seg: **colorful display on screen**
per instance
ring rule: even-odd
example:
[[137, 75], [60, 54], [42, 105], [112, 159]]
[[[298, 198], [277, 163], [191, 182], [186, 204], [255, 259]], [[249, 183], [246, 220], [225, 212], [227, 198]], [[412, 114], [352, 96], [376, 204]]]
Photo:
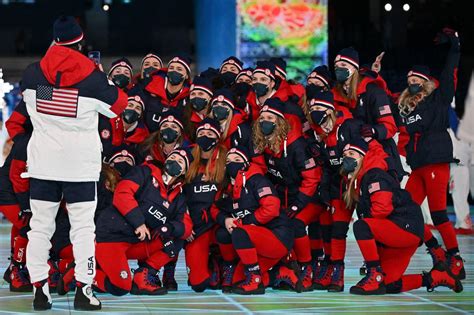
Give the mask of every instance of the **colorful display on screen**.
[[273, 57], [284, 57], [287, 61], [287, 70], [288, 78], [292, 79], [301, 80], [313, 67], [327, 62], [327, 0], [237, 0], [237, 24], [238, 56], [245, 62], [246, 66], [253, 66], [256, 61]]

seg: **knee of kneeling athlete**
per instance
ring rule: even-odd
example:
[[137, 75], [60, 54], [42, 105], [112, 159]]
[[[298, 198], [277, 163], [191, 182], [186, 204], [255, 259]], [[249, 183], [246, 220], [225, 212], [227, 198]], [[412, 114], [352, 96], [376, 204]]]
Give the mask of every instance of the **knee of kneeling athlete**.
[[446, 210], [442, 210], [440, 211], [436, 211], [430, 212], [430, 213], [433, 223], [435, 226], [440, 225], [449, 221], [448, 215]]
[[217, 229], [215, 233], [217, 242], [223, 244], [231, 244], [232, 242], [231, 234], [225, 229], [225, 228], [221, 227]]
[[[331, 234], [332, 232], [332, 238], [337, 239], [343, 239], [347, 238], [347, 234], [349, 227], [349, 223], [343, 222], [333, 222], [332, 229]], [[354, 225], [355, 227], [355, 222]]]
[[[115, 296], [122, 296], [128, 294], [131, 290], [132, 284], [132, 280], [129, 272], [123, 271], [120, 274], [121, 280], [117, 283], [113, 284], [108, 277], [106, 277], [104, 282], [104, 286], [107, 292]], [[121, 278], [123, 277], [127, 277], [125, 279]], [[124, 275], [127, 274], [126, 276]]]
[[210, 279], [208, 278], [199, 284], [195, 285], [191, 284], [191, 286], [192, 290], [198, 293], [205, 291], [206, 288], [208, 288], [210, 281]]

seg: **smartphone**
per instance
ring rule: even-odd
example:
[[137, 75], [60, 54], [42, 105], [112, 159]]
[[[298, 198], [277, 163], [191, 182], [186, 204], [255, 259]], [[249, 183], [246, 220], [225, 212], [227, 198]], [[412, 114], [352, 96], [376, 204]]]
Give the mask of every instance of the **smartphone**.
[[90, 51], [88, 54], [88, 58], [92, 60], [96, 65], [99, 65], [100, 63], [100, 51]]

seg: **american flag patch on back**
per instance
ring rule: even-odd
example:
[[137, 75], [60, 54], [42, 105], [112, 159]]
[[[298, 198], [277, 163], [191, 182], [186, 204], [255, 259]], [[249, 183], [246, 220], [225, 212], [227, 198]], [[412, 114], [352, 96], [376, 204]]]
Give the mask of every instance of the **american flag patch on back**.
[[36, 91], [36, 108], [37, 112], [50, 115], [65, 117], [77, 118], [78, 96], [78, 89], [70, 88], [57, 88], [50, 86], [38, 85]]

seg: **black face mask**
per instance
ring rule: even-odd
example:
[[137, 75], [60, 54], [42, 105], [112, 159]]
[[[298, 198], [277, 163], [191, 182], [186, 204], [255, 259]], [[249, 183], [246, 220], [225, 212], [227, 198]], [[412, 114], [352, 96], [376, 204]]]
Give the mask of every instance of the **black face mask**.
[[179, 135], [177, 131], [171, 128], [165, 128], [160, 131], [160, 135], [162, 140], [167, 144], [171, 144], [171, 143], [175, 142]]
[[178, 162], [174, 160], [166, 160], [164, 167], [167, 174], [173, 177], [177, 177], [178, 176], [182, 173], [182, 169]]
[[114, 164], [113, 168], [117, 170], [120, 174], [121, 177], [123, 177], [131, 170], [133, 166], [132, 166], [128, 163], [124, 161], [125, 162], [114, 163]]
[[230, 162], [226, 164], [226, 171], [229, 176], [235, 179], [236, 178], [238, 173], [240, 170], [244, 170], [246, 166], [246, 163], [242, 162]]
[[324, 123], [328, 116], [326, 112], [326, 111], [315, 110], [311, 112], [311, 117], [314, 123], [320, 125], [321, 125]]
[[143, 73], [144, 78], [149, 78], [152, 72], [156, 71], [158, 69], [156, 68], [155, 68], [151, 66], [150, 67], [144, 68]]
[[265, 136], [268, 136], [272, 134], [276, 126], [277, 125], [273, 122], [268, 121], [264, 120], [263, 120], [259, 122], [262, 132]]
[[349, 157], [348, 158], [347, 156], [343, 158], [342, 165], [342, 170], [347, 174], [354, 172], [358, 164], [357, 165], [357, 161], [355, 158]]
[[252, 85], [245, 82], [238, 82], [240, 83], [235, 83], [233, 86], [233, 88], [236, 94], [240, 96], [246, 96], [252, 87]]
[[131, 109], [125, 109], [123, 113], [122, 114], [123, 119], [126, 123], [131, 124], [135, 123], [140, 117], [140, 116], [135, 110]]
[[350, 72], [348, 68], [338, 67], [336, 69], [335, 67], [335, 72], [336, 80], [340, 83], [344, 83], [350, 76]]
[[233, 84], [237, 75], [237, 74], [229, 71], [222, 74], [221, 75], [223, 82], [224, 80], [225, 85], [230, 86]]
[[408, 87], [409, 94], [411, 95], [415, 95], [420, 92], [422, 91], [422, 85], [420, 84], [410, 84]]
[[127, 76], [123, 74], [118, 74], [113, 77], [112, 80], [115, 86], [116, 86], [122, 89], [126, 87], [127, 87], [130, 82], [130, 78]]
[[209, 151], [216, 146], [218, 139], [216, 138], [210, 138], [206, 136], [201, 136], [196, 139], [196, 143], [202, 150], [206, 152]]
[[225, 120], [229, 115], [229, 109], [225, 107], [221, 106], [214, 106], [212, 109], [213, 114], [214, 118], [218, 120], [219, 121]]
[[262, 83], [254, 83], [253, 86], [253, 88], [258, 98], [259, 97], [266, 95], [268, 93], [269, 87], [266, 85]]
[[177, 85], [184, 81], [184, 77], [181, 73], [174, 71], [168, 71], [167, 76], [168, 79], [171, 85]]
[[195, 98], [190, 99], [190, 103], [192, 107], [196, 112], [200, 112], [201, 111], [207, 106], [208, 102], [208, 100], [203, 98], [197, 97], [193, 97]]

